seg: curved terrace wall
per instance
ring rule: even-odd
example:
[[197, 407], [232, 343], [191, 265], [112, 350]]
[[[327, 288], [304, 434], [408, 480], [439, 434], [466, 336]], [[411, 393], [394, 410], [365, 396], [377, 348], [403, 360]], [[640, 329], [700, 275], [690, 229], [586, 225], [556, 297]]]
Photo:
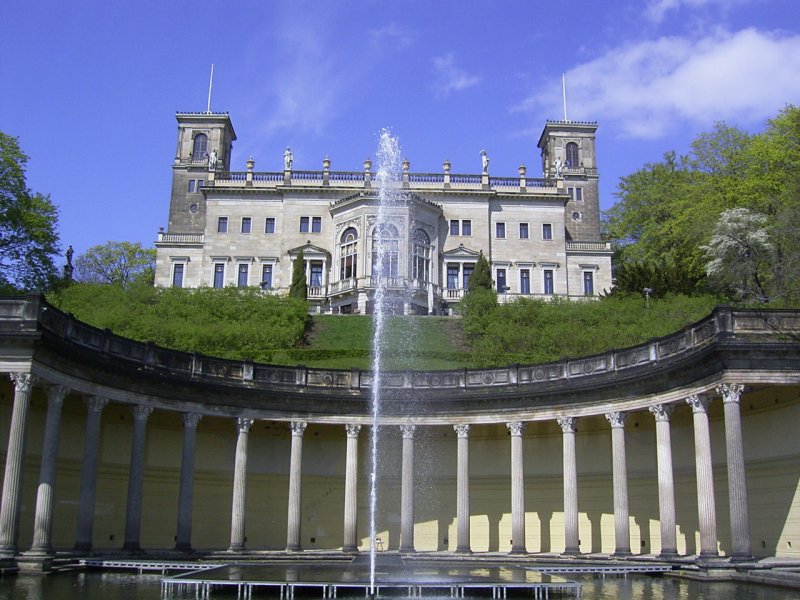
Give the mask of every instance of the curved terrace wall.
[[[709, 411], [719, 548], [724, 555], [731, 551], [725, 423], [717, 385], [738, 383], [747, 386], [740, 401], [753, 554], [796, 556], [800, 542], [800, 444], [795, 433], [800, 413], [800, 314], [796, 311], [755, 311], [718, 308], [709, 317], [672, 335], [630, 348], [542, 365], [513, 366], [499, 369], [393, 373], [385, 378], [388, 396], [379, 479], [381, 536], [387, 548], [397, 548], [400, 529], [400, 424], [417, 424], [415, 479], [415, 546], [418, 551], [456, 549], [456, 425], [470, 423], [471, 548], [475, 551], [508, 551], [512, 547], [509, 421], [526, 422], [523, 438], [526, 542], [528, 552], [560, 552], [565, 548], [561, 430], [556, 417], [577, 417], [576, 435], [580, 548], [583, 553], [615, 551], [611, 432], [606, 413], [625, 412], [631, 548], [634, 553], [658, 553], [661, 547], [654, 422], [648, 407], [666, 403], [675, 407], [671, 420], [678, 552], [692, 555], [700, 551], [692, 412], [684, 399], [697, 393], [713, 397]], [[303, 548], [342, 548], [347, 424], [364, 424], [358, 455], [358, 545], [367, 549], [366, 491], [370, 372], [271, 366], [177, 352], [129, 340], [81, 323], [49, 306], [39, 297], [0, 299], [0, 367], [4, 373], [30, 372], [36, 375], [24, 458], [19, 547], [24, 550], [31, 544], [49, 384], [67, 385], [58, 452], [53, 541], [56, 548], [71, 548], [75, 541], [86, 417], [84, 399], [98, 395], [111, 401], [102, 413], [93, 542], [96, 548], [120, 548], [124, 537], [132, 439], [132, 404], [155, 408], [147, 422], [141, 539], [143, 548], [171, 548], [175, 542], [184, 412], [198, 413], [193, 524], [193, 547], [225, 549], [230, 541], [231, 495], [236, 438], [234, 417], [252, 417], [247, 483], [246, 535], [248, 549], [281, 549], [286, 542], [291, 421], [308, 421], [303, 452], [301, 526]], [[0, 449], [7, 449], [15, 387], [6, 376], [0, 386]]]

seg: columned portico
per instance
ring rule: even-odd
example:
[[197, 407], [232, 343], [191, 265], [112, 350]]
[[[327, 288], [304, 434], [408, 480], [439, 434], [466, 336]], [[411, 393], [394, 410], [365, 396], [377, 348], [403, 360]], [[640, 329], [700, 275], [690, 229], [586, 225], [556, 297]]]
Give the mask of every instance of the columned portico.
[[144, 405], [136, 405], [132, 410], [134, 421], [129, 473], [129, 480], [126, 510], [125, 536], [123, 549], [130, 552], [137, 552], [141, 551], [140, 544], [141, 516], [143, 489], [145, 442], [146, 422], [153, 409]]
[[65, 386], [55, 385], [47, 389], [48, 405], [43, 444], [34, 523], [34, 535], [32, 547], [27, 554], [34, 556], [39, 555], [50, 556], [53, 552], [51, 539], [53, 520], [53, 507], [56, 478], [56, 472], [61, 416], [63, 401], [69, 391]]
[[687, 398], [686, 402], [692, 407], [694, 432], [698, 511], [700, 534], [700, 557], [718, 557], [716, 521], [713, 475], [709, 425], [707, 411], [709, 399], [699, 395], [694, 395]]
[[731, 558], [736, 559], [747, 559], [752, 557], [749, 522], [749, 512], [745, 471], [739, 398], [745, 387], [738, 384], [723, 384], [716, 388], [717, 393], [721, 394], [723, 398], [728, 479], [732, 547]]
[[400, 552], [414, 552], [414, 437], [417, 426], [411, 425], [401, 425], [402, 441], [401, 491], [401, 515]]
[[93, 546], [93, 537], [98, 457], [102, 411], [109, 401], [99, 396], [94, 396], [86, 400], [87, 413], [82, 465], [75, 550], [86, 552], [91, 551]]
[[670, 416], [673, 411], [673, 406], [665, 404], [659, 404], [648, 408], [656, 420], [656, 443], [659, 499], [659, 515], [661, 539], [661, 546], [660, 555], [667, 558], [677, 556], [677, 546], [675, 505], [670, 424]]
[[196, 413], [183, 413], [183, 420], [184, 425], [178, 508], [176, 543], [175, 549], [189, 553], [192, 549], [191, 542], [195, 456], [196, 434], [196, 428], [203, 415]]
[[558, 423], [562, 430], [563, 454], [563, 479], [565, 544], [564, 555], [580, 554], [578, 527], [578, 502], [576, 449], [575, 440], [575, 417], [562, 417], [557, 419]]
[[611, 426], [612, 434], [612, 469], [615, 531], [615, 556], [627, 556], [631, 554], [627, 475], [627, 467], [624, 426], [626, 415], [620, 412], [612, 412], [605, 415]]
[[300, 542], [301, 509], [301, 485], [302, 463], [302, 447], [303, 435], [308, 423], [304, 421], [294, 421], [290, 423], [292, 435], [291, 440], [291, 448], [289, 482], [287, 537], [286, 551], [298, 551], [302, 550]]
[[347, 424], [346, 429], [347, 441], [346, 456], [344, 522], [344, 529], [343, 552], [358, 552], [357, 528], [357, 484], [358, 462], [358, 441], [361, 425], [355, 424]]
[[2, 495], [2, 502], [0, 506], [0, 562], [13, 559], [17, 549], [19, 518], [22, 496], [22, 483], [27, 429], [32, 391], [35, 377], [29, 373], [12, 373], [10, 377], [14, 385], [14, 399], [6, 458]]
[[235, 457], [233, 491], [233, 495], [231, 515], [231, 533], [229, 551], [236, 552], [245, 550], [245, 510], [248, 439], [249, 431], [253, 422], [252, 418], [238, 417], [237, 422], [237, 439]]
[[457, 542], [456, 553], [471, 553], [470, 538], [470, 508], [469, 485], [469, 449], [468, 442], [469, 424], [461, 424], [453, 426], [457, 434]]
[[512, 554], [526, 554], [525, 513], [523, 455], [523, 440], [522, 436], [525, 426], [524, 422], [511, 422], [506, 424], [511, 436], [511, 493], [512, 515]]

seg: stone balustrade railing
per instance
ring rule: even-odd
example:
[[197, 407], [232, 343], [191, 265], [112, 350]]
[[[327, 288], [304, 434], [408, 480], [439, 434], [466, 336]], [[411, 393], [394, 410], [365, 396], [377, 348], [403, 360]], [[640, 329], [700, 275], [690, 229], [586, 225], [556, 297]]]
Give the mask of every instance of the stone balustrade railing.
[[[285, 186], [325, 187], [329, 186], [342, 187], [371, 188], [376, 179], [376, 173], [369, 171], [352, 172], [332, 171], [309, 171], [293, 170], [282, 172], [231, 171], [210, 172], [206, 187], [259, 187], [266, 188]], [[402, 176], [403, 188], [444, 189], [499, 189], [505, 192], [514, 190], [525, 191], [532, 189], [549, 193], [563, 192], [563, 180], [551, 178], [507, 177], [495, 177], [470, 174], [430, 173], [414, 173], [404, 172]]]

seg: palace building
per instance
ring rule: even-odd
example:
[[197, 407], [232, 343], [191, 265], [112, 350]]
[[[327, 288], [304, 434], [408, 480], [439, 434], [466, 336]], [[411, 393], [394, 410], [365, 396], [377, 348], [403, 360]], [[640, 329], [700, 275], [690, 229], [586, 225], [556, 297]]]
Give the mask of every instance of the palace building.
[[[236, 135], [228, 113], [177, 113], [178, 136], [167, 230], [158, 232], [156, 285], [191, 287], [259, 286], [276, 294], [289, 290], [294, 259], [303, 255], [310, 301], [316, 311], [335, 313], [369, 312], [379, 275], [384, 278], [400, 312], [407, 314], [445, 314], [462, 298], [480, 252], [487, 257], [501, 302], [520, 297], [593, 297], [611, 288], [611, 248], [601, 238], [595, 142], [596, 122], [547, 121], [538, 143], [543, 177], [530, 177], [524, 165], [513, 178], [490, 175], [487, 160], [479, 174], [454, 174], [448, 161], [439, 173], [412, 173], [409, 162], [404, 160], [399, 184], [404, 202], [393, 208], [389, 226], [376, 227], [378, 200], [375, 169], [368, 158], [360, 171], [334, 171], [326, 156], [319, 171], [296, 171], [288, 148], [280, 171], [257, 171], [252, 157], [241, 171], [232, 170], [231, 154]], [[388, 253], [378, 274], [375, 259], [379, 245]]]

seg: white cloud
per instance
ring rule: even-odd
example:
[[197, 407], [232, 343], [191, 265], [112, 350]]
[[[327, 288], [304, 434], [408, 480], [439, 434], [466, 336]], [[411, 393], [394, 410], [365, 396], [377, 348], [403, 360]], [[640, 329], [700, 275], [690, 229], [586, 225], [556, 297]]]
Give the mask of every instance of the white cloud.
[[476, 85], [480, 82], [480, 77], [471, 74], [455, 65], [455, 61], [452, 52], [448, 54], [433, 58], [433, 64], [435, 76], [433, 87], [438, 96], [445, 96], [454, 91], [460, 91]]
[[745, 3], [752, 0], [649, 0], [645, 8], [644, 13], [647, 19], [652, 22], [657, 23], [661, 22], [669, 11], [676, 10], [685, 7], [692, 9], [712, 5], [718, 5], [723, 8]]
[[386, 45], [396, 46], [402, 49], [411, 45], [413, 41], [413, 35], [409, 32], [399, 26], [395, 23], [392, 23], [376, 29], [371, 29], [369, 32], [370, 41], [375, 45], [382, 47]]
[[[716, 121], [728, 120], [740, 125], [756, 123], [776, 114], [786, 103], [800, 103], [800, 35], [775, 34], [746, 29], [736, 33], [720, 32], [713, 36], [697, 40], [680, 37], [667, 37], [624, 46], [610, 51], [601, 57], [576, 67], [567, 73], [568, 117], [574, 119], [584, 118], [611, 123], [625, 135], [641, 138], [657, 138], [672, 128], [688, 122], [707, 127]], [[525, 99], [516, 110], [547, 110], [552, 116], [561, 115], [561, 88], [555, 85]]]

